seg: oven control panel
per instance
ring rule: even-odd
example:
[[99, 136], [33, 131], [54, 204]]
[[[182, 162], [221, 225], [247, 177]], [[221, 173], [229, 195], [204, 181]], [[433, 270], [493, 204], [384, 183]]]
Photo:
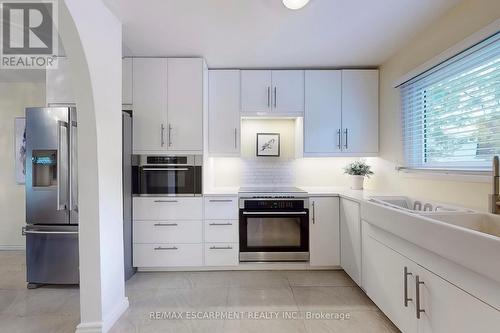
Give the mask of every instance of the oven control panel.
[[255, 210], [303, 210], [305, 207], [304, 200], [282, 200], [265, 199], [263, 200], [245, 200], [242, 208], [246, 209]]

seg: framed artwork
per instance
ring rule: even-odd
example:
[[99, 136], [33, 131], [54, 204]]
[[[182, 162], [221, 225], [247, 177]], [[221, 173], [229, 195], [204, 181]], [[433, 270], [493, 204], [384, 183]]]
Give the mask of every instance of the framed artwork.
[[16, 117], [15, 120], [15, 127], [14, 131], [15, 139], [14, 137], [15, 147], [15, 170], [16, 182], [19, 184], [25, 184], [26, 168], [26, 132], [25, 117]]
[[257, 133], [256, 155], [259, 157], [280, 157], [280, 133]]

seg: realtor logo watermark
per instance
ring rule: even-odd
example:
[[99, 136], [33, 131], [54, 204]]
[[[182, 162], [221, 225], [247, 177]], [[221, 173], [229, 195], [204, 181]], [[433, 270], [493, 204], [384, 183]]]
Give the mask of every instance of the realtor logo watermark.
[[57, 30], [58, 12], [57, 0], [33, 0], [29, 1], [21, 0], [0, 0], [0, 17], [2, 30], [0, 36], [0, 68], [33, 69], [38, 69], [55, 68], [57, 64], [58, 38]]

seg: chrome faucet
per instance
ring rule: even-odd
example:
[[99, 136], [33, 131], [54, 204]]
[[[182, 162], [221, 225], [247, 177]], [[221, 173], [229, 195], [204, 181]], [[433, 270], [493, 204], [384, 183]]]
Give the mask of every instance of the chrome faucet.
[[498, 156], [493, 156], [493, 176], [492, 193], [489, 197], [489, 211], [494, 214], [500, 214], [500, 165]]

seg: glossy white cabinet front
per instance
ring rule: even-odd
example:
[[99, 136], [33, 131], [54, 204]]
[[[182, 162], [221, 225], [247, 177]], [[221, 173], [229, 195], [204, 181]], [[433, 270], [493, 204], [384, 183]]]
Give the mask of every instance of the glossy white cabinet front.
[[208, 145], [210, 154], [219, 155], [239, 155], [240, 149], [240, 139], [241, 135], [240, 128], [240, 70], [209, 70], [209, 89], [208, 126]]
[[340, 266], [340, 246], [339, 223], [339, 197], [311, 197], [310, 202], [309, 212], [310, 218], [309, 228], [310, 238], [310, 266]]
[[361, 261], [361, 231], [360, 208], [359, 203], [354, 201], [342, 198], [340, 200], [340, 224], [341, 246], [341, 266], [346, 272], [357, 284], [361, 286], [361, 276], [362, 272]]

